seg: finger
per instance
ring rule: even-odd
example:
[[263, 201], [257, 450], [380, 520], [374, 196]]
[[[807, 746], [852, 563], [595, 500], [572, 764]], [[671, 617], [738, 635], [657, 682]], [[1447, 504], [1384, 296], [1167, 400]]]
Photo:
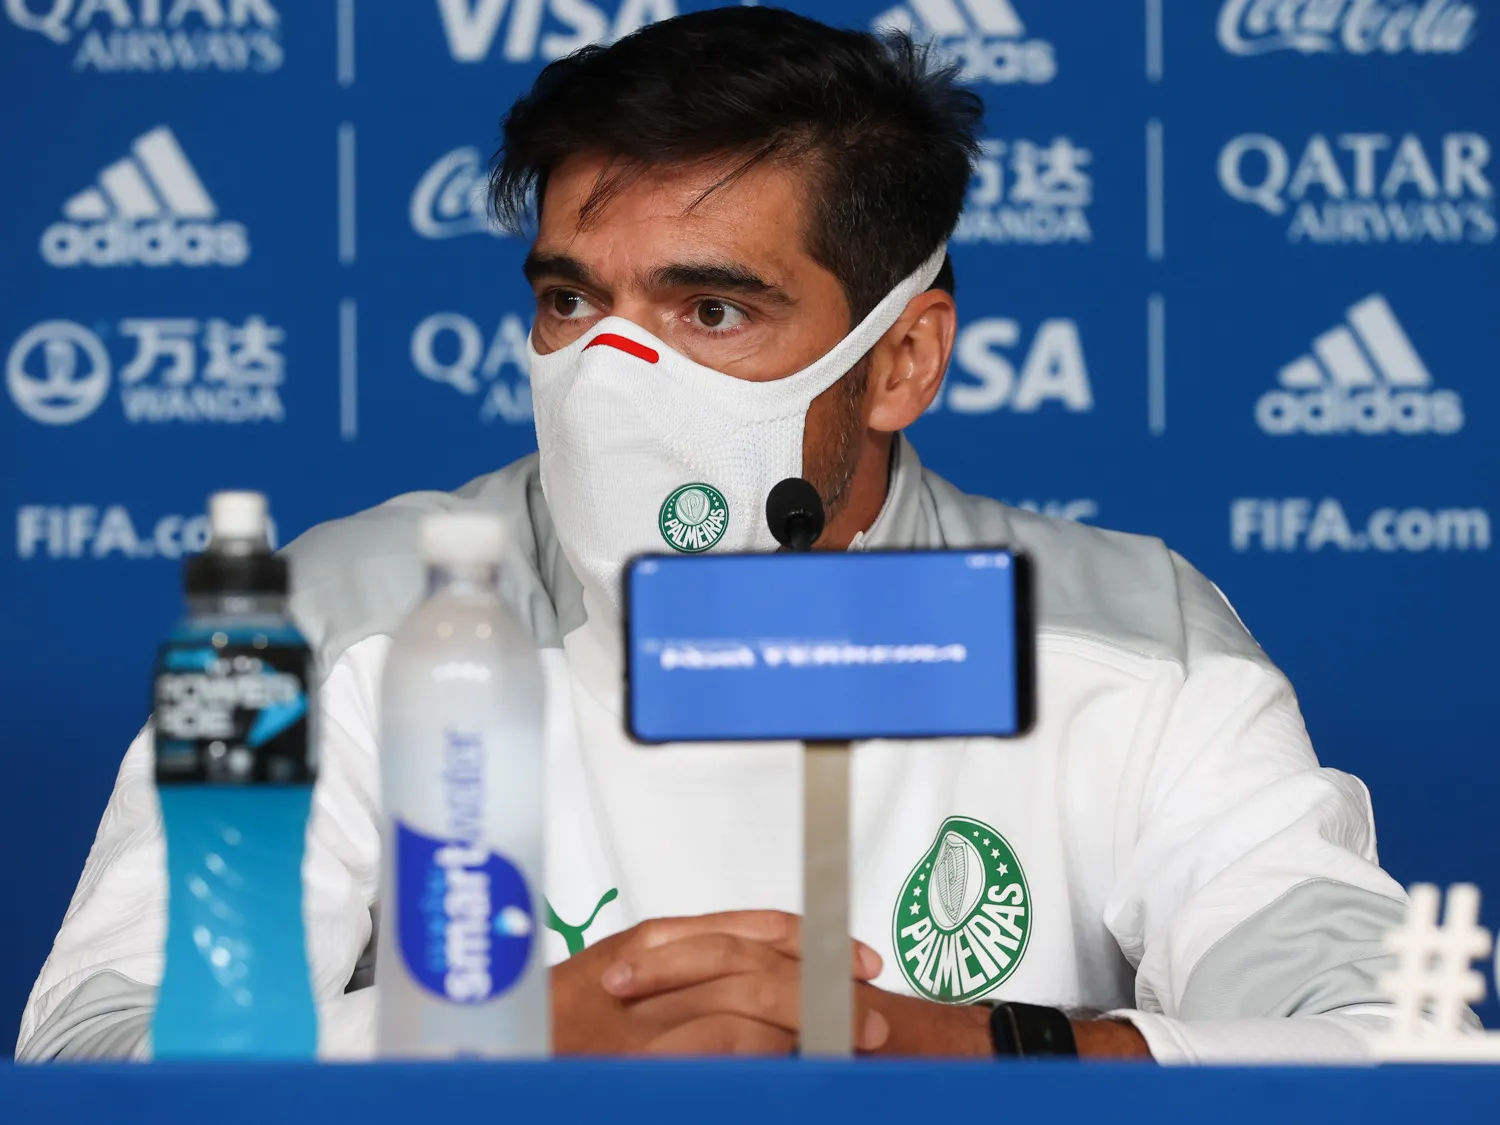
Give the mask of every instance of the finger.
[[[631, 1018], [644, 1019], [657, 1026], [679, 1026], [717, 1014], [740, 1016], [796, 1033], [801, 1026], [800, 982], [795, 970], [796, 963], [784, 958], [780, 971], [737, 974], [649, 997], [630, 1005]], [[864, 1051], [878, 1050], [889, 1039], [890, 1027], [885, 1016], [868, 1003], [866, 993], [874, 991], [865, 986], [855, 993], [856, 1010], [851, 1036], [854, 1048]]]
[[[879, 954], [871, 947], [856, 939], [851, 939], [851, 959], [853, 979], [863, 982], [872, 980], [881, 974], [883, 962]], [[784, 939], [768, 943], [776, 950], [794, 959], [800, 959], [801, 919], [795, 915], [788, 915], [791, 925], [791, 932]]]
[[746, 910], [694, 916], [655, 919], [639, 924], [632, 944], [640, 948], [653, 948], [690, 937], [713, 933], [720, 933], [774, 945], [795, 939], [798, 921], [797, 915], [775, 910]]
[[[712, 1015], [735, 1015], [778, 1027], [795, 1034], [800, 1024], [798, 979], [793, 971], [747, 973], [711, 980], [697, 985], [660, 994], [633, 1003], [628, 1010], [633, 1018], [642, 1018], [661, 1027], [679, 1026]], [[786, 961], [787, 966], [795, 966], [796, 962]]]
[[854, 1008], [854, 1044], [857, 1050], [869, 1052], [880, 1050], [890, 1041], [892, 1030], [889, 1016], [881, 1008], [892, 994], [871, 985], [861, 984], [855, 986]]
[[624, 999], [635, 999], [684, 988], [735, 974], [775, 971], [779, 963], [794, 974], [797, 963], [768, 944], [725, 933], [707, 933], [688, 937], [657, 947], [625, 952], [606, 969], [600, 983], [609, 994]]
[[652, 1040], [645, 1047], [645, 1054], [674, 1056], [703, 1055], [788, 1055], [795, 1049], [796, 1037], [789, 1031], [737, 1015], [717, 1014], [703, 1017], [675, 1027]]
[[[709, 934], [723, 934], [764, 943], [789, 957], [800, 958], [800, 917], [783, 911], [754, 910], [675, 918], [655, 919], [636, 927], [636, 937], [622, 949], [621, 960], [627, 960], [635, 950], [657, 948], [686, 938]], [[852, 944], [853, 978], [862, 981], [872, 980], [880, 975], [883, 963], [879, 954], [865, 943], [855, 940]]]
[[876, 950], [854, 938], [853, 943], [854, 979], [863, 982], [874, 980], [881, 974], [883, 967], [883, 960]]

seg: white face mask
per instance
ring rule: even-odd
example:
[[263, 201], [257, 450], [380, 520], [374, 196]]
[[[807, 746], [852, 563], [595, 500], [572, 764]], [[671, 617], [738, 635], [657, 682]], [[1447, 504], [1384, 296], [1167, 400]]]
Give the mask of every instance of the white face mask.
[[562, 549], [584, 586], [618, 610], [620, 570], [631, 557], [639, 553], [768, 550], [776, 548], [763, 512], [767, 493], [782, 479], [801, 475], [804, 422], [810, 403], [856, 364], [902, 315], [910, 301], [930, 286], [942, 266], [946, 247], [940, 249], [898, 285], [854, 329], [819, 360], [797, 373], [767, 383], [741, 380], [695, 363], [629, 320], [608, 316], [568, 347], [540, 356], [528, 342], [541, 483]]

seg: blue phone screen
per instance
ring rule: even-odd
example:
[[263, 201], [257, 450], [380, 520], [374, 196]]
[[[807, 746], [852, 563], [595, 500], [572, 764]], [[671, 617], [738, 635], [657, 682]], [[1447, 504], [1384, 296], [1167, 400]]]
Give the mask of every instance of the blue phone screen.
[[1022, 664], [1031, 641], [1019, 628], [1030, 617], [1018, 611], [1018, 573], [1024, 561], [1005, 550], [964, 551], [648, 556], [634, 560], [626, 573], [629, 727], [640, 741], [821, 740], [1015, 735], [1024, 723]]

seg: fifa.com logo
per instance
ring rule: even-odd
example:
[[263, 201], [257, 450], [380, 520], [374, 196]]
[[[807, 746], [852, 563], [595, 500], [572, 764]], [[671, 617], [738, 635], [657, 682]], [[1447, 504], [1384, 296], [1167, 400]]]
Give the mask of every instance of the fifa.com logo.
[[1490, 515], [1483, 508], [1376, 508], [1359, 527], [1351, 523], [1342, 503], [1336, 498], [1295, 497], [1280, 499], [1242, 498], [1233, 500], [1230, 507], [1231, 547], [1238, 553], [1258, 548], [1267, 552], [1317, 552], [1327, 548], [1340, 552], [1410, 553], [1488, 551], [1491, 541]]
[[[58, 560], [179, 558], [204, 551], [210, 541], [210, 523], [207, 515], [168, 514], [139, 526], [125, 506], [116, 504], [101, 506], [89, 504], [58, 505], [34, 504], [20, 506], [16, 512], [16, 549], [18, 559], [44, 558]], [[274, 524], [267, 526], [271, 547], [278, 545]]]

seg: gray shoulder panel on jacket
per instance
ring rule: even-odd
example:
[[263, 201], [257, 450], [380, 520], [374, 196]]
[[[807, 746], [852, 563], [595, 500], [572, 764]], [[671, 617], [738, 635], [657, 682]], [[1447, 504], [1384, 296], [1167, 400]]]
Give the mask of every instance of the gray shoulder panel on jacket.
[[150, 1023], [155, 1007], [156, 989], [138, 983], [112, 970], [102, 970], [83, 981], [16, 1051], [17, 1062], [36, 1062], [57, 1059], [146, 1059], [150, 1057]]
[[582, 618], [580, 586], [558, 548], [542, 493], [534, 454], [472, 481], [451, 494], [432, 491], [408, 493], [349, 517], [320, 524], [301, 535], [284, 550], [292, 568], [294, 615], [317, 653], [324, 675], [350, 646], [368, 637], [391, 633], [424, 593], [425, 573], [418, 547], [418, 527], [423, 516], [442, 511], [486, 511], [502, 517], [510, 537], [501, 593], [542, 647], [554, 647]]
[[1157, 538], [1112, 531], [1016, 509], [987, 498], [965, 494], [932, 472], [922, 473], [923, 512], [928, 529], [918, 545], [957, 547], [1005, 544], [1025, 550], [1035, 562], [1038, 632], [1093, 639], [1144, 656], [1187, 664], [1202, 657], [1219, 654], [1270, 664], [1217, 587]]

